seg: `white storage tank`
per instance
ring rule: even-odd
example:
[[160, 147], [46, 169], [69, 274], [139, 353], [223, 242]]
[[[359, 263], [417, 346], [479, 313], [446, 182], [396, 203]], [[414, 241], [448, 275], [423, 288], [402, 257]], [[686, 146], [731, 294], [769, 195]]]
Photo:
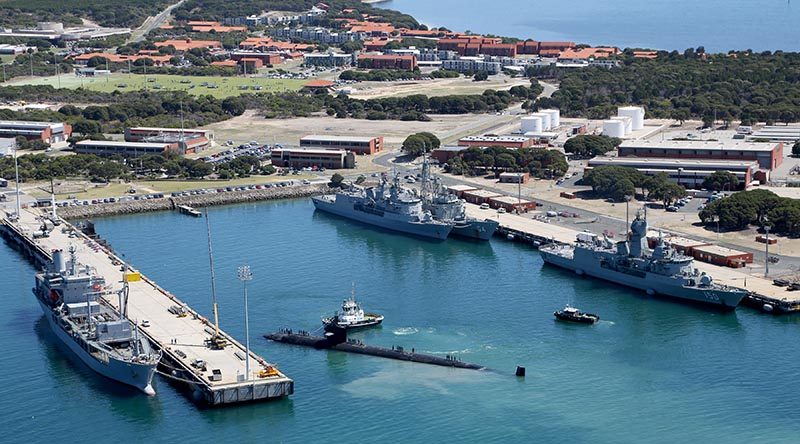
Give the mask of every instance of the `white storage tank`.
[[542, 121], [541, 117], [535, 116], [526, 116], [521, 118], [521, 131], [524, 133], [532, 132], [535, 133], [540, 133], [543, 131], [542, 126]]
[[550, 120], [550, 115], [543, 112], [538, 112], [531, 115], [532, 116], [541, 118], [543, 131], [549, 131], [552, 127], [551, 118]]
[[616, 120], [620, 121], [624, 123], [624, 128], [625, 134], [629, 134], [631, 133], [633, 129], [632, 124], [632, 120], [630, 117], [626, 116], [617, 116], [615, 117], [611, 117], [610, 120]]
[[636, 106], [618, 107], [618, 116], [623, 117], [630, 117], [632, 120], [632, 129], [634, 131], [643, 129], [644, 123], [645, 111], [643, 107]]
[[550, 115], [551, 124], [551, 128], [556, 128], [560, 126], [560, 111], [557, 109], [547, 109], [545, 110], [541, 110], [538, 112], [544, 113]]
[[607, 120], [603, 122], [603, 135], [610, 137], [622, 138], [625, 137], [625, 123], [620, 120]]

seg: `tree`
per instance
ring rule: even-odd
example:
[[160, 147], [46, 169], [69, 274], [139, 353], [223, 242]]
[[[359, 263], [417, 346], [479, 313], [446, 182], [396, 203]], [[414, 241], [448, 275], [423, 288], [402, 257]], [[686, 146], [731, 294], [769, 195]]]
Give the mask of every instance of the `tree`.
[[623, 179], [614, 183], [611, 188], [609, 197], [616, 201], [624, 201], [626, 198], [626, 196], [635, 196], [635, 187], [633, 183], [630, 179]]
[[791, 152], [793, 157], [800, 157], [800, 140], [793, 145]]
[[485, 71], [479, 71], [475, 73], [474, 77], [474, 81], [484, 81], [488, 80], [488, 73]]
[[737, 176], [727, 171], [716, 171], [705, 178], [703, 182], [703, 187], [708, 190], [719, 191], [726, 190], [733, 191], [738, 187], [739, 183]]
[[433, 149], [439, 147], [440, 143], [439, 139], [434, 135], [430, 133], [418, 133], [408, 136], [403, 143], [401, 149], [408, 154], [414, 157], [420, 156], [424, 153], [429, 152]]
[[331, 180], [329, 184], [330, 187], [341, 187], [345, 178], [342, 175], [338, 173], [334, 173], [331, 178]]
[[241, 97], [237, 96], [232, 96], [223, 100], [221, 105], [223, 110], [228, 114], [235, 116], [238, 116], [243, 114], [246, 108], [245, 102]]
[[668, 180], [663, 181], [663, 182], [653, 185], [647, 197], [662, 201], [665, 207], [670, 206], [673, 202], [686, 196], [687, 194], [684, 187]]
[[618, 138], [614, 138], [603, 135], [578, 135], [566, 141], [564, 145], [565, 152], [574, 154], [580, 157], [591, 157], [601, 155], [616, 148], [622, 141]]

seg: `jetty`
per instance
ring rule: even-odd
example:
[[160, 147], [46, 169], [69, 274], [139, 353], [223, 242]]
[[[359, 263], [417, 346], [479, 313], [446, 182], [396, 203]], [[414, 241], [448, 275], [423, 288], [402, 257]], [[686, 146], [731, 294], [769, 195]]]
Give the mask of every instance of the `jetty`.
[[[713, 277], [716, 282], [733, 287], [742, 288], [748, 291], [748, 295], [743, 299], [742, 304], [770, 313], [800, 313], [800, 291], [794, 292], [788, 291], [786, 287], [779, 287], [774, 285], [771, 279], [752, 275], [736, 269], [695, 261], [695, 266]], [[488, 218], [496, 220], [500, 223], [497, 234], [515, 241], [527, 243], [535, 247], [555, 242], [570, 245], [574, 243], [578, 234], [582, 231], [556, 225], [510, 213], [499, 214], [494, 211], [481, 210], [477, 205], [466, 203], [466, 212], [468, 216], [481, 219]]]
[[129, 267], [109, 249], [89, 237], [67, 222], [35, 209], [22, 209], [19, 220], [6, 213], [0, 221], [0, 232], [6, 241], [27, 256], [36, 267], [42, 267], [51, 261], [53, 251], [75, 248], [78, 262], [93, 268], [107, 283], [103, 296], [104, 302], [117, 311], [120, 307], [115, 293], [123, 287], [123, 278], [128, 284], [128, 317], [138, 325], [140, 332], [163, 351], [159, 372], [166, 380], [187, 392], [193, 400], [201, 404], [219, 406], [279, 398], [291, 395], [294, 389], [293, 381], [264, 359], [250, 350], [250, 375], [246, 370], [247, 352], [245, 347], [222, 329], [216, 341], [209, 340], [215, 335], [214, 324], [176, 297], [139, 272]]
[[319, 350], [326, 349], [344, 352], [424, 364], [474, 370], [485, 370], [485, 366], [464, 362], [454, 356], [441, 356], [417, 352], [413, 349], [409, 351], [402, 347], [395, 346], [390, 348], [367, 345], [357, 340], [347, 339], [345, 330], [341, 328], [334, 328], [333, 331], [328, 331], [324, 337], [301, 331], [296, 333], [291, 330], [283, 330], [275, 333], [263, 335], [266, 339], [280, 343], [296, 345], [314, 348]]
[[202, 213], [199, 211], [187, 205], [181, 205], [177, 206], [177, 208], [181, 214], [183, 214], [195, 217], [202, 217]]

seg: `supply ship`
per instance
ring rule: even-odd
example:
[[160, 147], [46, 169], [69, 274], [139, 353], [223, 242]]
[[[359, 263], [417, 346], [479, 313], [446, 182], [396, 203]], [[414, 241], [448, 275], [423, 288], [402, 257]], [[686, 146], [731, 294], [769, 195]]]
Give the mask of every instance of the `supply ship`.
[[71, 246], [69, 262], [65, 260], [62, 250], [53, 251], [53, 259], [46, 271], [36, 274], [36, 285], [33, 291], [52, 330], [61, 342], [90, 368], [100, 374], [111, 379], [136, 388], [149, 395], [156, 394], [151, 382], [162, 353], [154, 348], [147, 338], [140, 334], [136, 325], [126, 318], [128, 290], [126, 282], [118, 293], [120, 304], [119, 314], [103, 301], [101, 296], [114, 293], [106, 289], [104, 279], [97, 276], [89, 266], [79, 266], [76, 260], [75, 249]]
[[422, 202], [419, 196], [409, 190], [402, 188], [399, 184], [399, 180], [396, 176], [390, 186], [386, 179], [382, 179], [379, 186], [363, 189], [356, 186], [341, 190], [335, 193], [311, 197], [316, 209], [368, 224], [391, 230], [438, 240], [445, 240], [453, 228], [453, 223], [434, 220], [430, 212], [423, 209]]
[[646, 291], [650, 295], [661, 295], [688, 301], [712, 305], [727, 310], [733, 310], [746, 295], [746, 290], [715, 283], [710, 275], [699, 271], [693, 264], [693, 258], [679, 254], [660, 237], [652, 253], [648, 251], [646, 242], [647, 226], [646, 218], [639, 213], [631, 224], [629, 240], [613, 243], [606, 238], [600, 239], [593, 233], [580, 233], [575, 246], [553, 244], [540, 247], [540, 253], [544, 262], [574, 271], [578, 275], [587, 275]]

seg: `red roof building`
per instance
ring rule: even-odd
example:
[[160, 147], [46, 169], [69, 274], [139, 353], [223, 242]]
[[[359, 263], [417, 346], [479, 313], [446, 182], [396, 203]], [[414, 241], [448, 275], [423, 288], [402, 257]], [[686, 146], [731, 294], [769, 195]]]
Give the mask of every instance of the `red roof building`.
[[198, 48], [203, 49], [222, 49], [222, 44], [220, 41], [208, 40], [193, 40], [189, 38], [184, 40], [168, 40], [160, 42], [156, 42], [154, 46], [159, 47], [173, 46], [176, 50], [176, 51], [183, 52]]
[[525, 40], [527, 41], [516, 42], [516, 48], [517, 54], [535, 55], [539, 53], [539, 42], [532, 40]]
[[416, 56], [412, 55], [401, 55], [381, 54], [377, 55], [365, 54], [360, 54], [357, 59], [358, 66], [362, 68], [375, 69], [390, 69], [415, 70], [417, 66]]

